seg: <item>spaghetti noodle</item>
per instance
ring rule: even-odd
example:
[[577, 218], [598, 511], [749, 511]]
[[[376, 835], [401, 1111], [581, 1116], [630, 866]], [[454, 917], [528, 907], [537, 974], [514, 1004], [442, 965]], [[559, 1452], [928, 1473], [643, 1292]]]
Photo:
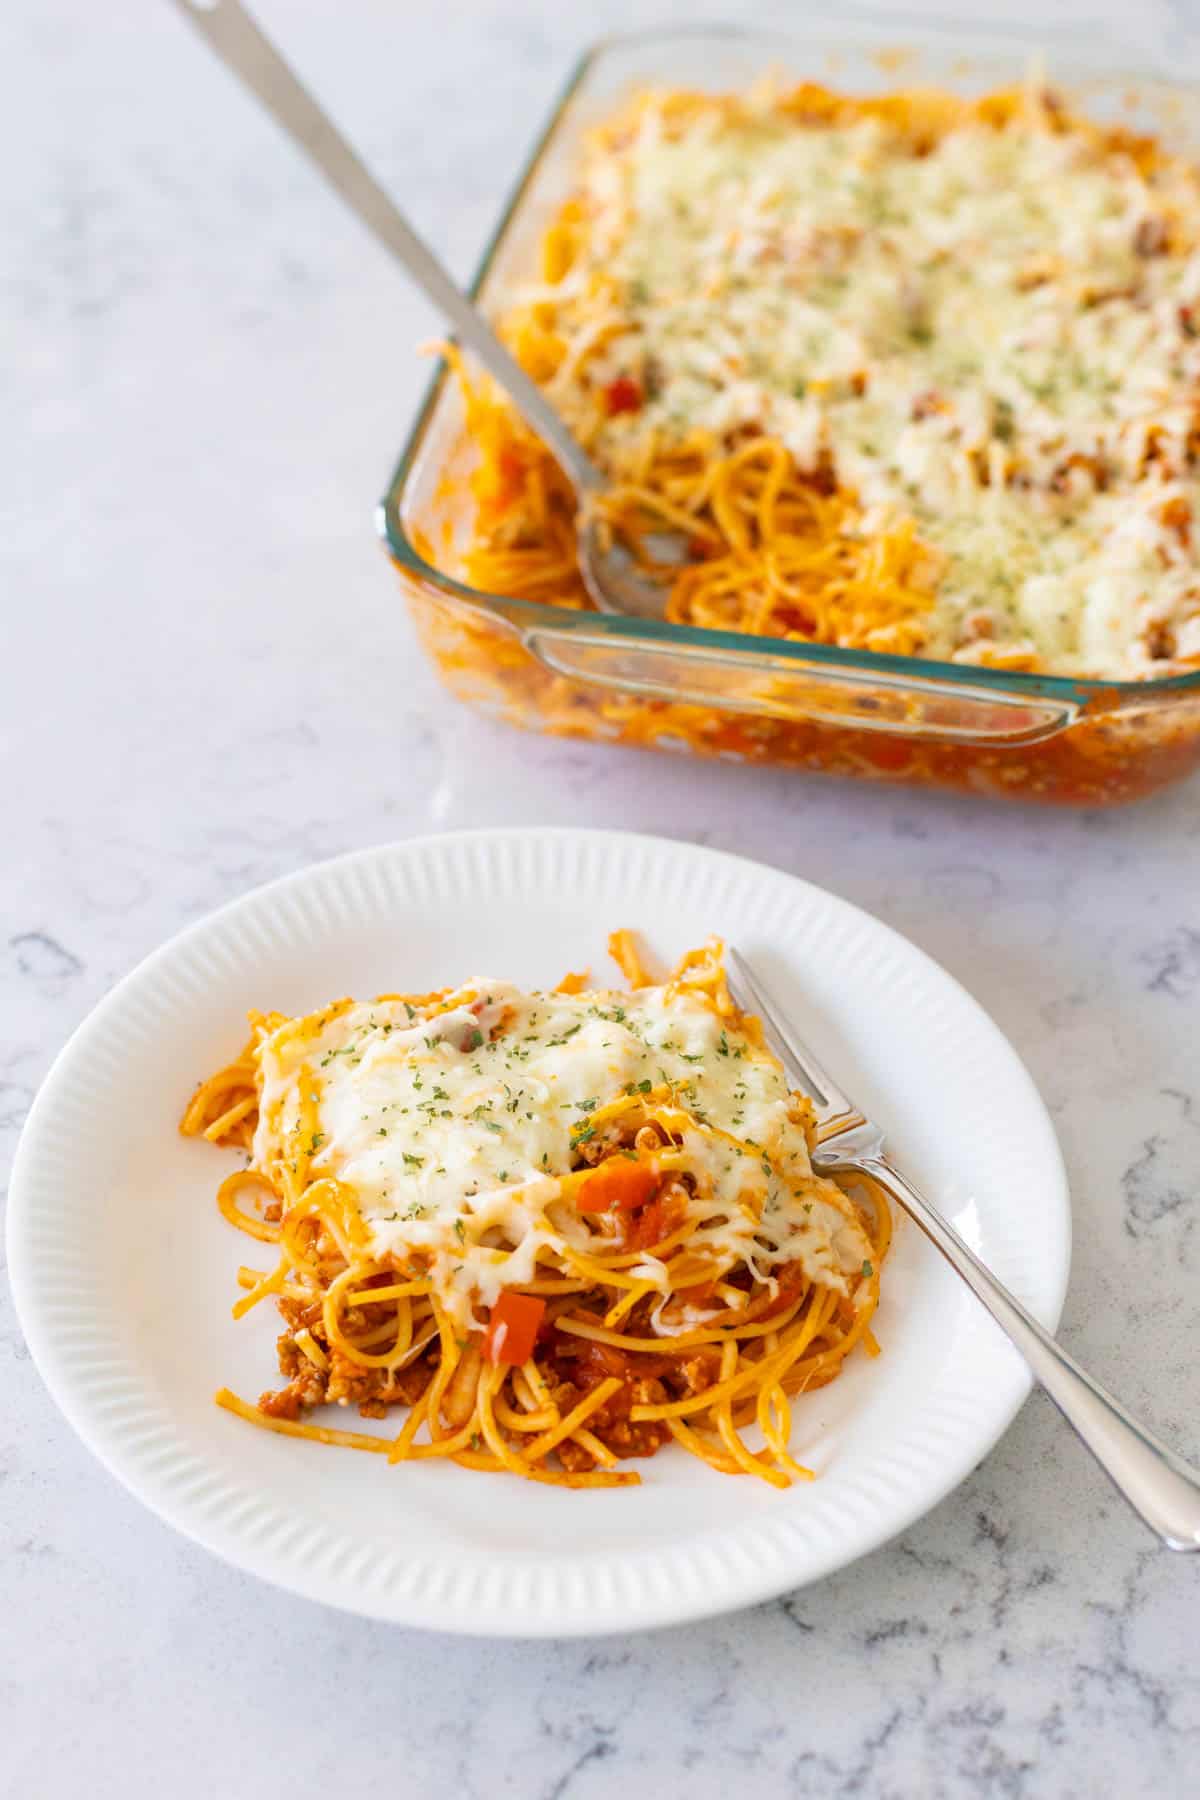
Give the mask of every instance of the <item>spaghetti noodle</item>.
[[[676, 1442], [721, 1472], [754, 1474], [777, 1488], [810, 1474], [789, 1451], [793, 1399], [834, 1379], [856, 1344], [874, 1354], [871, 1326], [891, 1224], [882, 1198], [845, 1192], [811, 1170], [812, 1108], [788, 1086], [754, 1019], [739, 1014], [727, 993], [718, 941], [686, 956], [667, 983], [652, 982], [629, 933], [620, 932], [610, 946], [632, 985], [628, 995], [589, 989], [577, 974], [545, 994], [490, 980], [432, 994], [337, 1002], [303, 1018], [251, 1014], [252, 1038], [238, 1058], [196, 1090], [180, 1129], [249, 1152], [250, 1163], [224, 1180], [217, 1199], [225, 1219], [278, 1253], [273, 1267], [243, 1267], [235, 1317], [272, 1298], [285, 1323], [277, 1348], [285, 1386], [251, 1404], [222, 1388], [217, 1404], [267, 1429], [415, 1461], [433, 1458], [570, 1487], [627, 1485], [639, 1478], [618, 1464]], [[310, 1409], [355, 1403], [366, 1418], [407, 1410], [391, 1440], [307, 1423]]]

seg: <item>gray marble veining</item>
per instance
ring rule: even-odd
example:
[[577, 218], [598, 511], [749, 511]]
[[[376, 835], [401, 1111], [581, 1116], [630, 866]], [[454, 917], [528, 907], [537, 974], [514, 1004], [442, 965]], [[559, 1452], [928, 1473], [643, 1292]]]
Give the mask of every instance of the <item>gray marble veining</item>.
[[[0, 689], [6, 855], [0, 867], [0, 1147], [8, 1158], [35, 1088], [66, 1035], [114, 980], [169, 933], [250, 886], [328, 854], [409, 833], [477, 823], [590, 821], [682, 835], [785, 865], [884, 916], [960, 976], [1020, 1048], [1054, 1113], [1073, 1180], [1076, 1246], [1065, 1341], [1181, 1447], [1200, 1453], [1200, 1023], [1200, 791], [1194, 783], [1126, 814], [1061, 816], [544, 741], [488, 726], [447, 701], [418, 655], [369, 517], [425, 373], [411, 348], [435, 322], [163, 5], [20, 0], [0, 10], [0, 63], [10, 72], [0, 232], [1, 405], [0, 556], [5, 617]], [[48, 1401], [1, 1298], [0, 1530], [5, 1655], [0, 1661], [0, 1794], [191, 1796], [365, 1791], [578, 1800], [630, 1790], [696, 1796], [1182, 1796], [1198, 1792], [1200, 1567], [1156, 1550], [1039, 1398], [956, 1495], [893, 1544], [817, 1587], [730, 1619], [640, 1639], [516, 1646], [422, 1637], [340, 1616], [269, 1590], [211, 1560], [148, 1517], [93, 1463]], [[532, 0], [451, 0], [403, 9], [379, 0], [264, 0], [260, 11], [456, 268], [467, 269], [531, 132], [580, 42], [604, 29], [687, 15], [685, 1], [549, 9]], [[1058, 24], [1182, 49], [1196, 34], [1163, 0], [1138, 10], [1060, 6]], [[785, 21], [784, 0], [753, 14]]]

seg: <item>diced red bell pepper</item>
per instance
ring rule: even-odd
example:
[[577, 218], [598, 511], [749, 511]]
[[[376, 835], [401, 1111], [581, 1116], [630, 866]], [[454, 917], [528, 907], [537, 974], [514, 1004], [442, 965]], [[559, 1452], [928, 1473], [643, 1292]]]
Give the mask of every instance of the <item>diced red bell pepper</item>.
[[630, 376], [622, 375], [610, 382], [604, 390], [605, 407], [609, 417], [623, 413], [639, 411], [643, 404], [643, 394], [641, 386], [637, 380]]
[[645, 1204], [655, 1192], [660, 1182], [659, 1171], [653, 1163], [632, 1160], [623, 1156], [615, 1156], [601, 1163], [580, 1186], [576, 1196], [576, 1207], [583, 1212], [601, 1212], [611, 1210], [630, 1212]]
[[483, 1350], [486, 1360], [493, 1364], [522, 1366], [530, 1358], [545, 1311], [545, 1300], [507, 1289], [499, 1297], [491, 1312], [484, 1338]]

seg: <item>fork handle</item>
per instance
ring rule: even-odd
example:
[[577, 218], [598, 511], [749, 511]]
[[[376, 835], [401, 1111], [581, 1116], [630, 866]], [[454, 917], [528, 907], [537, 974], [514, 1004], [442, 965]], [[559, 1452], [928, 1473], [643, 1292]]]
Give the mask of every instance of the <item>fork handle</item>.
[[1028, 1363], [1034, 1375], [1128, 1503], [1172, 1550], [1200, 1550], [1200, 1476], [1134, 1419], [1123, 1406], [1076, 1363], [981, 1262], [947, 1221], [891, 1163], [883, 1156], [857, 1159], [837, 1166], [861, 1171], [880, 1185], [917, 1224], [977, 1296]]

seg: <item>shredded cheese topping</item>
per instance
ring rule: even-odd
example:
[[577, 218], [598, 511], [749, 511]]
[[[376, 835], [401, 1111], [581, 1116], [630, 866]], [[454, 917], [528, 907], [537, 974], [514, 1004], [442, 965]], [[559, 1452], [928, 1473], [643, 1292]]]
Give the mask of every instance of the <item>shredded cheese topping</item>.
[[[428, 1006], [395, 999], [331, 1007], [298, 1030], [291, 1020], [264, 1038], [260, 1052], [262, 1087], [253, 1162], [268, 1171], [305, 1154], [311, 1181], [328, 1175], [352, 1188], [372, 1256], [397, 1263], [419, 1255], [447, 1309], [466, 1324], [475, 1305], [493, 1306], [502, 1290], [535, 1280], [540, 1250], [585, 1252], [597, 1241], [563, 1190], [563, 1179], [605, 1141], [606, 1109], [637, 1096], [669, 1118], [689, 1175], [688, 1241], [718, 1268], [744, 1261], [764, 1281], [778, 1264], [799, 1261], [809, 1279], [844, 1293], [870, 1253], [869, 1241], [836, 1191], [810, 1169], [804, 1114], [773, 1055], [721, 1017], [706, 996], [673, 986], [640, 988], [633, 993], [528, 993], [502, 981], [478, 980]], [[665, 1264], [648, 1254], [632, 1273], [667, 1295], [670, 1281]], [[692, 1314], [686, 1309], [664, 1332], [686, 1329]]]
[[620, 480], [637, 481], [668, 448], [704, 440], [726, 452], [757, 438], [784, 446], [801, 472], [829, 476], [859, 509], [851, 530], [867, 540], [913, 527], [937, 574], [917, 647], [922, 655], [1119, 679], [1167, 673], [1200, 659], [1200, 577], [1192, 534], [1200, 492], [1200, 174], [1151, 144], [1068, 117], [1052, 95], [1033, 91], [972, 104], [926, 95], [857, 102], [804, 88], [735, 98], [651, 94], [595, 136], [541, 282], [522, 290], [513, 335], [536, 323], [548, 390], [593, 451]]

